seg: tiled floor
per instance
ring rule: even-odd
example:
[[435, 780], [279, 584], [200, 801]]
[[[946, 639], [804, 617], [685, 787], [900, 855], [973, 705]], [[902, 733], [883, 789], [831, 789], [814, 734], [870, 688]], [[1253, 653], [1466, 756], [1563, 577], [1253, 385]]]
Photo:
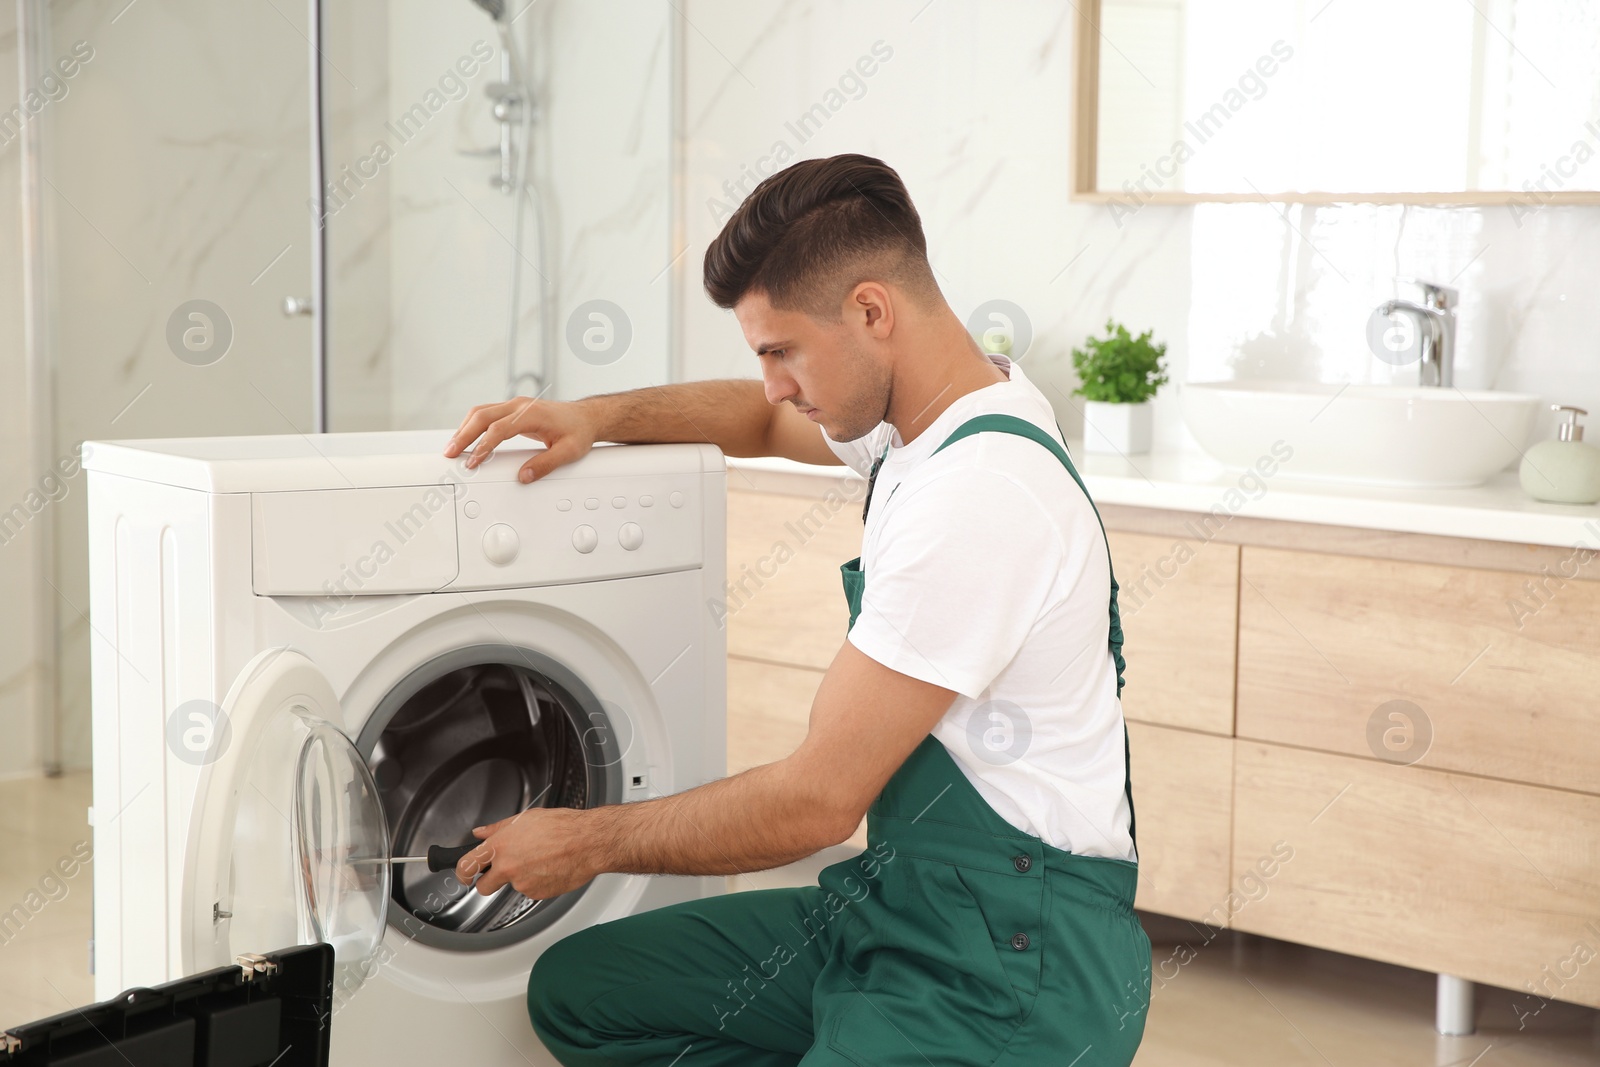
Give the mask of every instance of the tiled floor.
[[[1248, 935], [1220, 934], [1207, 944], [1189, 924], [1143, 915], [1158, 961], [1165, 961], [1182, 941], [1204, 946], [1156, 991], [1136, 1067], [1592, 1067], [1600, 1061], [1600, 1011], [1551, 1002], [1519, 1032], [1514, 1007], [1527, 1003], [1512, 991], [1478, 987], [1478, 1033], [1466, 1038], [1441, 1038], [1432, 1031], [1434, 976]], [[90, 790], [87, 774], [0, 783], [0, 1029], [92, 1001], [92, 981], [87, 970], [92, 865], [67, 880], [55, 865], [90, 838], [85, 816]], [[816, 870], [839, 856], [826, 853], [790, 867], [729, 880], [731, 890], [814, 883]]]
[[1331, 1067], [1550, 1067], [1600, 1064], [1600, 1010], [1550, 1002], [1519, 1031], [1517, 1010], [1528, 1014], [1536, 1003], [1507, 989], [1477, 986], [1475, 1035], [1447, 1039], [1433, 1031], [1435, 975], [1245, 934], [1221, 933], [1209, 945], [1190, 923], [1141, 914], [1159, 962], [1168, 960], [1181, 942], [1200, 947], [1195, 956], [1153, 994], [1145, 1038], [1136, 1062], [1137, 1067]]
[[64, 879], [59, 862], [71, 871], [78, 855], [91, 855], [92, 837], [86, 820], [91, 788], [89, 774], [81, 773], [53, 779], [37, 778], [0, 782], [0, 1029], [93, 1002], [93, 983], [88, 963], [92, 908], [92, 861]]
[[[1172, 976], [1154, 989], [1145, 1036], [1134, 1067], [1540, 1067], [1596, 1067], [1600, 1062], [1600, 1011], [1561, 1003], [1548, 1003], [1519, 1033], [1517, 1009], [1529, 1013], [1532, 1004], [1511, 990], [1477, 986], [1477, 1031], [1472, 1037], [1442, 1038], [1433, 1030], [1435, 975], [1259, 937], [1222, 931], [1206, 943], [1203, 930], [1183, 921], [1140, 913], [1153, 947], [1153, 971]], [[731, 890], [814, 884], [818, 869], [858, 850], [842, 848], [781, 869], [729, 880]], [[1175, 950], [1186, 942], [1194, 952]], [[1171, 959], [1188, 961], [1174, 968]]]

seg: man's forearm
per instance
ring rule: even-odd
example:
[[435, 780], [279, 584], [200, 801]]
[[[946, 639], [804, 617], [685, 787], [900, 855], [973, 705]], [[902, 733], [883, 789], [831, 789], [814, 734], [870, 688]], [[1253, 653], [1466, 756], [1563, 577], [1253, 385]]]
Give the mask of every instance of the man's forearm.
[[802, 858], [847, 838], [856, 825], [832, 803], [827, 791], [797, 779], [795, 768], [782, 760], [667, 797], [591, 809], [585, 816], [591, 820], [597, 867], [605, 871], [646, 874], [728, 875], [773, 868]]
[[708, 442], [717, 445], [725, 454], [737, 457], [763, 456], [772, 409], [766, 398], [762, 381], [750, 379], [723, 379], [671, 384], [585, 398], [577, 402], [596, 416], [596, 440], [624, 443]]

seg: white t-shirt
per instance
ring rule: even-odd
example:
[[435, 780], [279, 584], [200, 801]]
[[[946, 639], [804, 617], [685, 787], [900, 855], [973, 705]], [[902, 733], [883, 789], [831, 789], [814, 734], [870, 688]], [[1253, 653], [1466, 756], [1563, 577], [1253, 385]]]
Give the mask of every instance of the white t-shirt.
[[861, 557], [866, 579], [861, 611], [847, 638], [863, 653], [896, 671], [959, 693], [933, 731], [986, 802], [1007, 822], [1067, 852], [1137, 861], [1128, 829], [1123, 718], [1108, 639], [1110, 578], [1106, 540], [1089, 500], [1054, 454], [1037, 442], [1011, 433], [987, 432], [966, 437], [931, 455], [958, 426], [979, 414], [1017, 415], [1061, 439], [1052, 409], [1041, 391], [1004, 355], [989, 356], [1010, 378], [959, 397], [908, 445], [888, 422], [850, 443], [824, 438], [838, 456], [865, 477], [886, 444], [890, 447], [875, 481]]

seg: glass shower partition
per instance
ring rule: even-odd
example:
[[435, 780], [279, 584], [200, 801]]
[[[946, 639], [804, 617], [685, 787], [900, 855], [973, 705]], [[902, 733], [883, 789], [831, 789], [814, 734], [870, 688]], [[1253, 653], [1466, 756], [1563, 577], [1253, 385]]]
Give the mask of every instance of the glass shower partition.
[[683, 266], [672, 247], [677, 20], [671, 4], [657, 0], [606, 0], [600, 3], [470, 0], [415, 6], [363, 0], [323, 0], [322, 99], [327, 370], [330, 429], [454, 428], [472, 405], [520, 395], [567, 399], [672, 380], [674, 300]]
[[[669, 0], [510, 0], [498, 23], [490, 0], [397, 5], [377, 0], [308, 0], [304, 4], [220, 5], [188, 0], [90, 5], [21, 0], [13, 39], [18, 81], [38, 78], [40, 109], [27, 120], [30, 153], [0, 153], [0, 187], [21, 202], [36, 243], [17, 223], [13, 258], [12, 310], [39, 309], [6, 369], [18, 457], [5, 498], [26, 505], [6, 533], [0, 580], [38, 609], [17, 627], [5, 675], [21, 681], [0, 694], [0, 720], [13, 740], [0, 772], [87, 767], [90, 758], [89, 651], [92, 641], [122, 639], [89, 620], [85, 496], [78, 451], [83, 440], [455, 427], [470, 406], [519, 394], [565, 399], [676, 380], [675, 307], [685, 273], [677, 160], [682, 20]], [[313, 178], [320, 147], [321, 197]], [[13, 63], [0, 32], [0, 61]]]

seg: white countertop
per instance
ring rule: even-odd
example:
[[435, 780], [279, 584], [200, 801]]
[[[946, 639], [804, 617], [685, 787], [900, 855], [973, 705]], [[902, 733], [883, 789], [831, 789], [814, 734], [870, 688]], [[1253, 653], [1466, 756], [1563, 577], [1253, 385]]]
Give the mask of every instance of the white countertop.
[[[1080, 441], [1068, 440], [1073, 461], [1096, 503], [1205, 513], [1217, 509], [1226, 514], [1309, 523], [1530, 544], [1600, 549], [1600, 505], [1577, 506], [1540, 503], [1522, 493], [1515, 470], [1504, 471], [1480, 487], [1452, 489], [1395, 489], [1291, 478], [1284, 469], [1254, 482], [1249, 472], [1226, 468], [1202, 454], [1160, 450], [1130, 458], [1083, 454]], [[860, 496], [862, 478], [846, 467], [806, 465], [782, 458], [728, 458], [729, 487], [809, 494], [831, 482], [849, 495]]]

